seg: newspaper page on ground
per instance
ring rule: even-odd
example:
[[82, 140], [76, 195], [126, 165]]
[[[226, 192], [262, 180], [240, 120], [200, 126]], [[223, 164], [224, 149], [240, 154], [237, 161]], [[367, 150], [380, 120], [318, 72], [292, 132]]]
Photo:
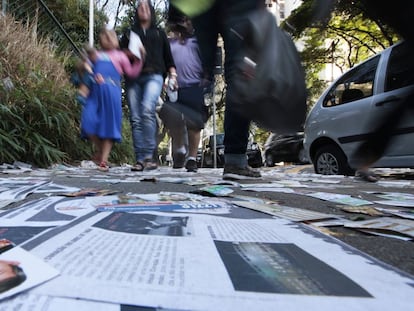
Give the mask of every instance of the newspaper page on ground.
[[148, 212], [116, 213], [95, 213], [31, 249], [30, 252], [58, 270], [61, 275], [29, 292], [33, 295], [66, 298], [76, 298], [118, 304], [182, 310], [287, 310], [388, 310], [409, 310], [412, 306], [411, 300], [414, 294], [414, 280], [410, 277], [302, 224], [279, 218], [240, 219], [219, 216], [178, 213]]
[[[61, 311], [65, 310], [88, 311], [132, 311], [131, 309], [123, 309], [121, 305], [99, 302], [66, 298], [53, 297], [45, 295], [37, 295], [26, 292], [11, 298], [0, 304], [0, 311], [54, 311], [58, 310]], [[140, 311], [140, 309], [132, 309], [135, 311]]]
[[[14, 247], [6, 252], [0, 254], [0, 300], [24, 291], [47, 281], [57, 276], [58, 275], [58, 271], [30, 253], [18, 247]], [[4, 309], [0, 306], [0, 310]]]

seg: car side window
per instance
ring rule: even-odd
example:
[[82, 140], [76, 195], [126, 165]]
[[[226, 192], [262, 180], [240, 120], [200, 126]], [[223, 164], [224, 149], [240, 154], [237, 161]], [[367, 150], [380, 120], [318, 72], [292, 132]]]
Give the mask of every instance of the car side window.
[[216, 144], [219, 145], [223, 145], [224, 143], [224, 136], [222, 133], [221, 135], [217, 135], [216, 138]]
[[376, 69], [379, 63], [380, 55], [377, 55], [366, 62], [352, 69], [336, 82], [332, 87], [324, 99], [323, 104], [324, 107], [336, 106], [367, 97], [372, 96], [373, 92]]
[[386, 92], [414, 84], [414, 65], [412, 61], [414, 48], [409, 46], [408, 42], [403, 42], [403, 43], [394, 47], [391, 52], [387, 68], [387, 73], [386, 77], [385, 90]]

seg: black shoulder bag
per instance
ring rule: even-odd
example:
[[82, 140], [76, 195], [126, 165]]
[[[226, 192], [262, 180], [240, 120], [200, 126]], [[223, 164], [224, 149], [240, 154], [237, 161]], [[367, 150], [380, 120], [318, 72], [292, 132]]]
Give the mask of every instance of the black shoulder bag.
[[231, 77], [233, 82], [233, 86], [231, 94], [235, 109], [255, 122], [261, 127], [277, 133], [284, 133], [302, 131], [307, 110], [305, 77], [298, 52], [290, 36], [277, 26], [275, 17], [265, 9], [260, 9], [248, 14], [247, 19], [247, 26], [243, 28], [244, 33], [240, 34], [243, 41], [243, 46], [238, 57], [239, 61], [235, 75]]

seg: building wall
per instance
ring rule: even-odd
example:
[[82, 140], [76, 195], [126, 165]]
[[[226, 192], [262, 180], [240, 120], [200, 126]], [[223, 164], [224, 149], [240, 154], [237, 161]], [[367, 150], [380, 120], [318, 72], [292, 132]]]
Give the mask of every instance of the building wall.
[[284, 4], [284, 10], [285, 18], [287, 18], [291, 13], [291, 12], [299, 6], [301, 5], [302, 1], [300, 0], [283, 0]]
[[276, 18], [278, 24], [280, 24], [281, 18], [281, 8], [280, 4], [281, 0], [265, 0], [265, 5], [266, 3], [267, 8]]
[[290, 15], [292, 11], [298, 7], [302, 2], [301, 0], [265, 0], [265, 3], [269, 11], [273, 13], [276, 17], [278, 24]]

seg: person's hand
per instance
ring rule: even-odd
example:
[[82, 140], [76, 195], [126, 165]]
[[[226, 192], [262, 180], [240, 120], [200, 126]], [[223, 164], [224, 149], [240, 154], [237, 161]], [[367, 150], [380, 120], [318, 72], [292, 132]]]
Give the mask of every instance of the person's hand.
[[200, 88], [201, 86], [203, 90], [203, 94], [207, 94], [212, 92], [214, 85], [214, 83], [210, 80], [206, 78], [203, 78], [200, 82]]
[[143, 46], [139, 48], [139, 50], [141, 54], [141, 58], [139, 58], [128, 49], [123, 50], [124, 52], [127, 56], [130, 61], [131, 62], [140, 61], [138, 60], [144, 61], [144, 60], [146, 56], [146, 51], [144, 47]]
[[128, 49], [126, 49], [122, 51], [126, 54], [126, 55], [131, 63], [132, 63], [138, 60], [138, 58]]
[[96, 73], [95, 78], [96, 83], [100, 84], [104, 83], [104, 79], [102, 75], [101, 74], [97, 74]]
[[128, 49], [124, 49], [123, 51], [126, 55], [130, 61], [133, 61], [134, 56], [132, 52]]
[[171, 74], [170, 72], [169, 76], [169, 80], [168, 84], [169, 88], [173, 91], [176, 91], [178, 88], [177, 75], [175, 73]]
[[89, 62], [85, 61], [83, 65], [86, 72], [90, 73], [89, 74], [93, 73], [93, 70], [91, 64]]

